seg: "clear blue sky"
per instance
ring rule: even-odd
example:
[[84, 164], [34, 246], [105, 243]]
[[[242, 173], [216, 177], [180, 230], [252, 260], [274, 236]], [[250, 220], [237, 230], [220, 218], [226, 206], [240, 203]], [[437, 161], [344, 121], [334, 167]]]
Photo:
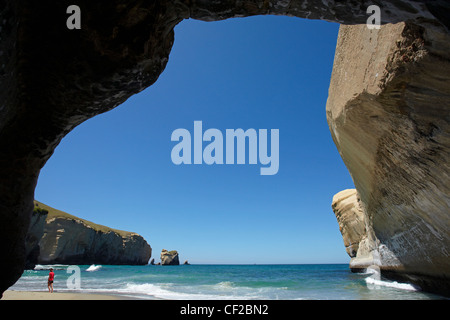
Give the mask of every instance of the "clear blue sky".
[[[115, 228], [139, 233], [151, 244], [156, 262], [162, 249], [178, 250], [182, 261], [187, 259], [192, 263], [345, 263], [349, 261], [331, 204], [333, 194], [354, 186], [333, 142], [327, 125], [325, 109], [339, 24], [285, 17], [264, 16], [209, 23], [191, 20], [184, 21], [175, 28], [175, 42], [166, 68], [156, 84], [109, 112], [88, 120], [65, 137], [41, 172], [35, 195], [37, 200], [85, 219]], [[178, 128], [186, 128], [192, 132], [195, 119], [203, 121], [203, 129], [216, 128], [225, 133], [225, 129], [280, 129], [280, 166], [277, 175], [265, 176], [259, 174], [260, 165], [174, 165], [171, 160], [171, 150], [176, 143], [171, 141], [171, 132]]]

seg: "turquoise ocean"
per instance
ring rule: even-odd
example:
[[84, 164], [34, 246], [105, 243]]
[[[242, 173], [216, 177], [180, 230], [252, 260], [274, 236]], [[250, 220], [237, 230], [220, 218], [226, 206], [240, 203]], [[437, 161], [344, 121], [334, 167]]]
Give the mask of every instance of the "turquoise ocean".
[[74, 275], [68, 265], [37, 265], [34, 270], [26, 270], [18, 281], [10, 290], [25, 291], [47, 291], [47, 279], [50, 266], [54, 268], [55, 275], [54, 288], [55, 292], [77, 292], [119, 295], [135, 299], [203, 300], [372, 300], [412, 299], [416, 300], [437, 299], [441, 297], [424, 292], [410, 284], [393, 282], [382, 278], [376, 272], [366, 273], [352, 273], [346, 264], [307, 264], [303, 265], [190, 265], [168, 266], [147, 265], [143, 266], [124, 266], [106, 265], [98, 266], [78, 265], [79, 288], [68, 287], [68, 283], [75, 284]]

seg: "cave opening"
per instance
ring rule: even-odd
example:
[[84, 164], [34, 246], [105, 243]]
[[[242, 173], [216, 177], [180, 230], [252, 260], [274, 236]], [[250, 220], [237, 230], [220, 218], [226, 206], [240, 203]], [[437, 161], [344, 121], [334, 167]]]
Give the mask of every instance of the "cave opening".
[[[332, 140], [326, 120], [325, 110], [339, 24], [329, 22], [277, 16], [256, 16], [243, 19], [230, 19], [212, 23], [186, 19], [175, 27], [175, 40], [166, 68], [156, 83], [113, 110], [95, 117], [81, 124], [65, 137], [41, 172], [35, 195], [36, 200], [89, 220], [115, 228], [139, 233], [151, 244], [155, 253], [166, 247], [175, 248], [191, 263], [348, 263], [338, 226], [330, 205], [333, 195], [343, 189], [353, 187], [353, 182]], [[271, 177], [260, 177], [256, 165], [212, 166], [205, 165], [177, 166], [169, 160], [173, 144], [170, 140], [171, 133], [175, 128], [190, 127], [195, 120], [201, 120], [207, 126], [224, 130], [228, 128], [277, 128], [280, 133], [279, 173]]]

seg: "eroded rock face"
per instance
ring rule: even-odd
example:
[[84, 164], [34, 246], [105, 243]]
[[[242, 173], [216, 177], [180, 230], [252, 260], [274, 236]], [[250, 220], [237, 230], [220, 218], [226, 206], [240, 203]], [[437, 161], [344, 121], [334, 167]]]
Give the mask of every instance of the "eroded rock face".
[[364, 256], [370, 260], [352, 260], [351, 268], [364, 268], [368, 263], [377, 265], [387, 273], [403, 276], [426, 289], [433, 289], [446, 294], [450, 294], [450, 218], [450, 172], [448, 164], [450, 157], [450, 114], [449, 110], [450, 94], [450, 35], [408, 23], [382, 26], [381, 30], [369, 30], [364, 26], [341, 26], [337, 46], [327, 105], [327, 117], [333, 138], [342, 157], [353, 178], [363, 208], [367, 237], [371, 239], [370, 243], [360, 244], [357, 256]]
[[[2, 250], [2, 259], [0, 263], [0, 293], [13, 284], [22, 274], [26, 256], [25, 241], [33, 209], [34, 191], [40, 171], [62, 138], [80, 123], [96, 115], [110, 110], [155, 82], [165, 67], [174, 39], [173, 29], [178, 22], [188, 17], [208, 21], [262, 14], [286, 15], [314, 19], [321, 19], [347, 24], [365, 23], [367, 18], [366, 9], [373, 1], [280, 0], [276, 1], [203, 1], [89, 0], [77, 0], [82, 16], [81, 30], [66, 29], [67, 7], [73, 3], [69, 1], [0, 0], [0, 102], [0, 243]], [[424, 89], [423, 95], [409, 94], [408, 100], [435, 97], [421, 110], [414, 109], [412, 122], [395, 123], [388, 121], [386, 127], [401, 125], [418, 128], [418, 136], [405, 135], [401, 132], [393, 132], [393, 139], [385, 139], [385, 146], [403, 144], [399, 158], [410, 156], [424, 162], [422, 171], [437, 171], [432, 174], [437, 175], [442, 171], [435, 166], [427, 170], [428, 157], [445, 156], [439, 146], [448, 146], [442, 133], [436, 141], [434, 132], [446, 130], [444, 126], [433, 120], [437, 111], [431, 101], [445, 101], [447, 93], [438, 80], [424, 86], [424, 80], [437, 80], [437, 76], [429, 76], [432, 72], [447, 77], [439, 67], [442, 60], [430, 60], [431, 64], [415, 70], [419, 74], [411, 83], [406, 76], [396, 82], [398, 87], [406, 84]], [[445, 56], [448, 42], [447, 35], [450, 18], [449, 4], [447, 0], [422, 1], [394, 0], [381, 7], [382, 23], [408, 20], [426, 28], [424, 38], [433, 40], [428, 58]], [[386, 188], [371, 189], [372, 182], [357, 174], [353, 174], [362, 201], [368, 201], [368, 212], [384, 212], [372, 200], [385, 191], [389, 191], [389, 182], [400, 173], [393, 171], [381, 182]], [[420, 191], [420, 195], [409, 195], [410, 207], [401, 206], [393, 209], [392, 214], [405, 210], [429, 211], [445, 198], [429, 197], [427, 192]], [[439, 234], [442, 227], [436, 227], [442, 220], [429, 217], [425, 224], [414, 229], [429, 234]], [[441, 189], [442, 183], [427, 182], [425, 173], [423, 190], [431, 188], [439, 195], [446, 195], [446, 189]], [[410, 107], [392, 106], [388, 100], [396, 96], [383, 95], [386, 105], [385, 112], [405, 112]], [[417, 151], [417, 141], [435, 139], [435, 145], [428, 151]], [[391, 157], [388, 152], [379, 152], [377, 160], [381, 166], [390, 166]], [[386, 234], [386, 239], [402, 230], [389, 227], [379, 232]], [[397, 64], [393, 63], [388, 69], [395, 81], [398, 73], [394, 72]], [[346, 164], [355, 153], [344, 151]], [[414, 156], [402, 150], [416, 150]], [[385, 219], [383, 215], [374, 215], [374, 219]], [[408, 140], [411, 145], [404, 145], [404, 140]], [[418, 209], [417, 201], [423, 205]], [[343, 135], [337, 141], [341, 144]]]
[[348, 254], [352, 258], [356, 257], [360, 243], [366, 235], [365, 218], [364, 212], [358, 200], [356, 189], [349, 189], [340, 192], [333, 197], [332, 208], [336, 216], [339, 225], [340, 231], [343, 237], [345, 247]]
[[106, 264], [115, 265], [119, 264], [134, 265], [143, 265], [147, 264], [151, 256], [152, 249], [143, 237], [136, 233], [117, 230], [96, 224], [62, 212], [49, 207], [41, 203], [36, 203], [37, 208], [50, 209], [44, 213], [33, 213], [32, 224], [28, 233], [26, 246], [27, 252], [27, 268], [33, 268], [35, 264]]
[[38, 261], [40, 253], [40, 241], [44, 234], [44, 229], [46, 224], [46, 220], [48, 215], [48, 211], [44, 209], [38, 210], [41, 208], [35, 207], [33, 213], [31, 220], [29, 229], [27, 234], [25, 247], [26, 249], [26, 261], [25, 268], [30, 269], [34, 268]]
[[119, 264], [128, 265], [144, 265], [148, 263], [151, 255], [151, 248], [145, 240], [139, 235], [135, 233], [120, 234], [113, 231], [106, 232], [106, 233], [93, 229], [79, 220], [61, 218], [48, 219], [44, 230], [44, 234], [40, 242], [40, 252], [37, 263], [42, 264], [104, 264], [115, 265]]

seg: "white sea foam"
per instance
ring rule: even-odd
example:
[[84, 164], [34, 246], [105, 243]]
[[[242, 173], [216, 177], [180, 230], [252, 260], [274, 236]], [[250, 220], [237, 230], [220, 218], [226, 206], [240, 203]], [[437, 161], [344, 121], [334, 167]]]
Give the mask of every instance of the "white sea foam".
[[43, 265], [37, 264], [34, 268], [34, 270], [50, 270], [48, 269], [53, 268], [55, 270], [63, 270], [67, 268], [69, 266], [67, 265], [58, 264], [48, 265]]
[[232, 282], [225, 281], [216, 284], [191, 286], [178, 286], [169, 283], [161, 284], [150, 284], [152, 283], [136, 284], [128, 283], [125, 288], [120, 289], [116, 291], [122, 294], [129, 294], [145, 296], [150, 296], [161, 299], [180, 300], [237, 300], [260, 299], [276, 299], [277, 297], [267, 288], [236, 287]]
[[224, 282], [220, 282], [212, 286], [219, 290], [229, 290], [234, 287], [234, 283], [230, 281], [222, 281]]
[[381, 286], [382, 287], [389, 287], [403, 290], [416, 291], [420, 291], [420, 288], [414, 285], [406, 283], [399, 283], [395, 281], [391, 281], [381, 280], [381, 272], [379, 266], [371, 265], [365, 270], [365, 274], [371, 274], [371, 276], [365, 278], [366, 283], [369, 289], [376, 289]]
[[370, 265], [372, 266], [367, 267], [364, 273], [367, 274], [372, 274], [375, 276], [371, 278], [373, 278], [377, 277], [379, 280], [380, 274], [380, 269], [379, 267], [375, 265]]
[[187, 292], [175, 291], [170, 290], [170, 284], [160, 285], [147, 283], [143, 284], [132, 284], [128, 283], [125, 289], [120, 289], [119, 291], [124, 294], [128, 293], [130, 294], [147, 295], [152, 296], [157, 298], [175, 300], [198, 300], [217, 299], [221, 299], [225, 298], [230, 299], [231, 297], [220, 296], [216, 296], [209, 294], [191, 293]]
[[87, 268], [86, 271], [91, 272], [100, 270], [102, 267], [101, 265], [97, 265], [97, 266], [93, 264]]
[[420, 291], [419, 287], [412, 284], [406, 283], [399, 283], [395, 281], [387, 281], [374, 278], [371, 276], [365, 279], [369, 289], [376, 288], [377, 288], [377, 286], [389, 287], [403, 290], [416, 291]]

